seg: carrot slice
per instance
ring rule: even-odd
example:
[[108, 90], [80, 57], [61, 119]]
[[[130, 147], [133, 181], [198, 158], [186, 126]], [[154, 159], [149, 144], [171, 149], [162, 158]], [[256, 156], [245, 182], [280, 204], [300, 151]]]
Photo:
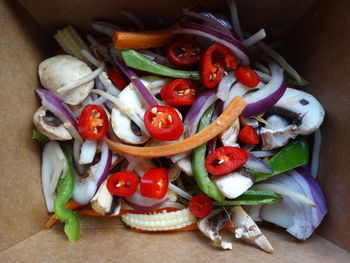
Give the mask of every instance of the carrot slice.
[[115, 31], [113, 38], [114, 43], [116, 48], [121, 49], [140, 49], [153, 48], [165, 46], [172, 40], [173, 36], [170, 30], [166, 30], [146, 31], [133, 31], [135, 32], [127, 31]]
[[150, 158], [161, 157], [173, 155], [193, 149], [205, 143], [215, 137], [226, 129], [239, 115], [243, 110], [246, 104], [240, 97], [235, 97], [231, 102], [227, 109], [213, 122], [206, 128], [197, 133], [193, 136], [181, 141], [161, 146], [147, 147], [141, 147], [128, 145], [116, 142], [105, 137], [103, 139], [109, 146], [112, 150], [126, 154], [134, 156]]
[[[73, 210], [78, 207], [82, 206], [82, 205], [76, 202], [72, 199], [66, 203], [64, 207], [67, 209], [72, 210]], [[52, 226], [56, 224], [58, 220], [55, 215], [54, 213], [49, 219], [45, 226], [46, 229], [50, 229]]]

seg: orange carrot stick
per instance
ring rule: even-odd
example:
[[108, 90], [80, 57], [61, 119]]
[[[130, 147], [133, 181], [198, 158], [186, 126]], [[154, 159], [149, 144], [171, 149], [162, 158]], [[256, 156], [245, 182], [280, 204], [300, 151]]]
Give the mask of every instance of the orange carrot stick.
[[116, 142], [105, 137], [103, 140], [107, 143], [112, 150], [126, 154], [134, 156], [150, 158], [160, 157], [173, 155], [193, 149], [205, 143], [215, 137], [226, 129], [239, 115], [243, 110], [246, 104], [240, 97], [235, 97], [225, 111], [213, 122], [206, 128], [195, 134], [195, 135], [184, 140], [169, 144], [160, 146], [146, 147], [133, 146], [120, 143]]
[[[66, 203], [64, 207], [67, 209], [72, 210], [80, 206], [82, 206], [81, 204], [77, 203], [72, 199]], [[52, 226], [56, 224], [58, 220], [55, 215], [54, 213], [49, 219], [45, 226], [46, 229], [50, 229]]]
[[116, 48], [121, 49], [142, 49], [160, 47], [167, 45], [173, 39], [173, 34], [168, 30], [145, 31], [138, 31], [134, 32], [130, 31], [115, 31], [113, 38]]

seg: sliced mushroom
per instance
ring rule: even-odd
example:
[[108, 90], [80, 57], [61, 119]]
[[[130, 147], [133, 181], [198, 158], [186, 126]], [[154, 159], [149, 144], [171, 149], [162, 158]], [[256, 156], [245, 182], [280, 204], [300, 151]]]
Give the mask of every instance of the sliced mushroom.
[[298, 135], [307, 135], [312, 133], [320, 127], [324, 119], [325, 113], [324, 109], [320, 103], [312, 95], [302, 91], [290, 88], [289, 87], [281, 98], [270, 110], [266, 112], [267, 120], [270, 126], [261, 127], [261, 134], [263, 147], [263, 150], [271, 150], [285, 145], [290, 139], [294, 138]]
[[219, 232], [230, 219], [230, 212], [229, 212], [225, 210], [214, 210], [206, 217], [202, 219], [201, 219], [197, 222], [198, 228], [203, 234], [215, 243], [215, 244], [224, 249], [232, 249], [232, 244], [231, 242], [223, 241], [221, 236], [220, 236]]
[[236, 228], [235, 231], [235, 238], [242, 239], [250, 243], [254, 244], [266, 252], [271, 253], [275, 252], [273, 248], [267, 239], [262, 233], [258, 226], [256, 224], [243, 209], [239, 206], [235, 206], [231, 208], [232, 217], [231, 217], [232, 221]]
[[33, 117], [33, 122], [36, 128], [43, 134], [48, 137], [52, 140], [56, 140], [63, 141], [70, 140], [73, 138], [72, 137], [68, 130], [65, 128], [63, 123], [49, 111], [47, 111], [44, 107], [40, 107], [35, 113]]
[[113, 107], [111, 115], [111, 121], [113, 130], [116, 136], [123, 141], [130, 144], [141, 144], [147, 142], [150, 137], [135, 124], [128, 116], [124, 111], [128, 111], [138, 115], [139, 116], [143, 116], [145, 111], [145, 106], [143, 100], [135, 88], [130, 84], [122, 91], [118, 97], [119, 100], [125, 102], [126, 108], [121, 109], [121, 107]]
[[227, 128], [224, 132], [219, 135], [219, 137], [223, 145], [224, 146], [228, 146], [239, 147], [238, 143], [237, 145], [237, 140], [240, 129], [240, 125], [238, 117], [233, 123], [232, 125]]
[[115, 198], [115, 197], [111, 195], [107, 188], [107, 178], [101, 185], [100, 187], [91, 201], [91, 205], [92, 209], [99, 213], [104, 215], [113, 213], [119, 213], [115, 210], [120, 210], [120, 203], [119, 198]]
[[241, 195], [242, 194], [252, 186], [255, 181], [253, 177], [247, 172], [246, 173], [245, 169], [240, 169], [239, 171], [230, 173], [226, 175], [220, 176], [212, 176], [212, 181], [215, 183], [219, 190], [225, 197], [230, 198], [235, 198]]
[[47, 59], [41, 62], [38, 69], [39, 78], [43, 87], [54, 92], [64, 100], [67, 104], [76, 105], [81, 103], [89, 94], [94, 85], [94, 81], [93, 80], [81, 85], [73, 90], [68, 91], [63, 94], [58, 94], [57, 89], [84, 77], [88, 75], [92, 72], [91, 68], [85, 63], [72, 56], [68, 55], [58, 55]]
[[175, 164], [186, 174], [190, 176], [193, 176], [192, 164], [191, 159], [190, 157], [186, 157], [182, 159], [177, 161]]

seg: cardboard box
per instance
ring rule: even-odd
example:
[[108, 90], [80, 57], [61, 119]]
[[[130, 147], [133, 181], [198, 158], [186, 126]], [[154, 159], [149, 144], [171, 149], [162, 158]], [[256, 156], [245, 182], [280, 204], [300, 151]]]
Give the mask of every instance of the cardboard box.
[[[33, 88], [38, 87], [37, 68], [39, 62], [50, 55], [57, 48], [51, 34], [62, 25], [73, 24], [84, 33], [93, 18], [117, 18], [119, 8], [126, 8], [139, 16], [150, 25], [157, 25], [162, 18], [165, 24], [179, 16], [181, 6], [187, 6], [195, 1], [184, 0], [178, 1], [91, 1], [66, 0], [56, 1], [23, 0], [19, 2], [0, 0], [0, 53], [1, 91], [0, 100], [1, 122], [0, 165], [1, 169], [0, 192], [0, 262], [7, 262], [201, 262], [205, 261], [222, 262], [350, 262], [350, 254], [345, 250], [350, 250], [350, 196], [348, 192], [350, 185], [349, 167], [350, 143], [349, 129], [350, 77], [350, 59], [348, 47], [350, 23], [348, 13], [350, 2], [346, 0], [331, 1], [277, 0], [265, 0], [239, 1], [243, 26], [252, 31], [261, 27], [267, 28], [275, 35], [285, 34], [286, 43], [284, 53], [289, 60], [311, 83], [306, 89], [315, 95], [327, 109], [326, 121], [322, 127], [323, 141], [319, 179], [329, 204], [329, 212], [316, 235], [304, 242], [299, 242], [279, 228], [263, 227], [263, 231], [276, 249], [276, 254], [270, 255], [246, 244], [235, 242], [232, 251], [223, 251], [213, 246], [198, 232], [138, 234], [116, 226], [115, 219], [84, 218], [81, 241], [69, 244], [61, 229], [44, 230], [43, 227], [48, 217], [41, 192], [39, 147], [31, 140], [32, 116], [39, 104]], [[225, 9], [225, 1], [206, 1], [196, 1], [220, 9]]]

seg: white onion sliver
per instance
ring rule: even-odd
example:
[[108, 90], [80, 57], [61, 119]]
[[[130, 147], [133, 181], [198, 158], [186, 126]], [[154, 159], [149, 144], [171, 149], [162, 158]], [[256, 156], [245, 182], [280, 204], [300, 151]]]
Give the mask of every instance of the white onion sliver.
[[81, 147], [83, 143], [80, 142], [76, 140], [74, 140], [73, 147], [73, 156], [74, 162], [76, 166], [77, 170], [78, 168], [78, 173], [81, 174], [84, 172], [84, 168], [79, 162], [80, 157], [80, 153]]
[[236, 80], [235, 75], [234, 77], [234, 72], [230, 72], [225, 76], [223, 77], [219, 84], [217, 93], [216, 94], [217, 97], [223, 101], [226, 101], [229, 95], [229, 92], [231, 87], [234, 83]]
[[93, 162], [96, 153], [97, 147], [97, 140], [86, 140], [83, 144], [81, 148], [80, 156], [79, 160], [79, 164], [83, 165], [84, 164], [89, 164]]
[[229, 94], [228, 95], [224, 101], [224, 109], [226, 109], [229, 105], [231, 101], [232, 101], [234, 97], [239, 96], [241, 97], [249, 91], [249, 89], [245, 86], [238, 82], [234, 84], [230, 90]]
[[101, 61], [98, 60], [94, 57], [93, 57], [91, 53], [84, 49], [82, 49], [81, 52], [84, 57], [96, 67], [99, 67], [101, 65]]
[[269, 82], [271, 80], [271, 76], [261, 71], [255, 70], [255, 71], [258, 75], [260, 79], [264, 82]]
[[170, 158], [173, 163], [177, 163], [176, 162], [185, 158], [190, 155], [192, 151], [185, 151], [187, 152], [183, 152], [172, 156]]
[[276, 153], [276, 151], [250, 151], [250, 153], [254, 155], [256, 157], [261, 158], [274, 156]]
[[228, 6], [230, 11], [231, 17], [231, 19], [232, 25], [235, 31], [239, 37], [241, 41], [244, 40], [243, 34], [241, 29], [239, 19], [237, 7], [236, 2], [235, 0], [228, 0]]
[[191, 200], [192, 198], [192, 196], [188, 193], [180, 188], [171, 183], [169, 183], [169, 189], [174, 192], [181, 196], [182, 197], [188, 199], [186, 200]]
[[321, 146], [321, 142], [322, 138], [321, 137], [321, 133], [320, 129], [317, 129], [314, 134], [314, 139], [312, 155], [311, 168], [311, 174], [313, 178], [316, 178], [318, 173], [319, 162]]
[[279, 54], [267, 45], [262, 42], [258, 42], [256, 45], [262, 50], [269, 56], [275, 60], [279, 64], [290, 74], [295, 78], [297, 82], [303, 82], [301, 77], [292, 66], [290, 66], [284, 58]]
[[251, 46], [262, 40], [266, 37], [266, 34], [265, 29], [260, 29], [258, 32], [252, 35], [248, 38], [243, 41], [242, 42], [243, 45], [247, 46]]
[[313, 200], [311, 200], [306, 196], [305, 195], [298, 192], [292, 190], [280, 184], [276, 183], [264, 183], [262, 184], [257, 184], [252, 187], [252, 189], [268, 191], [270, 191], [283, 195], [287, 196], [294, 200], [298, 201], [309, 206], [314, 207], [316, 206]]
[[80, 183], [76, 175], [75, 178], [75, 183], [74, 187], [73, 196], [72, 195], [73, 200], [80, 204], [85, 205], [89, 203], [95, 194], [96, 190], [97, 190], [97, 186], [95, 182], [91, 180], [84, 182], [85, 183]]
[[103, 71], [105, 67], [105, 63], [103, 61], [99, 66], [99, 67], [89, 74], [64, 86], [56, 90], [60, 94], [68, 91], [78, 87], [81, 85], [86, 83], [94, 79]]
[[62, 159], [56, 162], [56, 166], [52, 175], [49, 188], [49, 194], [53, 195], [54, 194], [60, 177], [62, 172], [64, 169], [65, 164], [65, 160]]
[[106, 91], [110, 94], [114, 96], [118, 96], [120, 93], [121, 92], [116, 85], [115, 86], [109, 78], [106, 72], [103, 72], [98, 76], [97, 81], [99, 81], [100, 82], [105, 90]]

